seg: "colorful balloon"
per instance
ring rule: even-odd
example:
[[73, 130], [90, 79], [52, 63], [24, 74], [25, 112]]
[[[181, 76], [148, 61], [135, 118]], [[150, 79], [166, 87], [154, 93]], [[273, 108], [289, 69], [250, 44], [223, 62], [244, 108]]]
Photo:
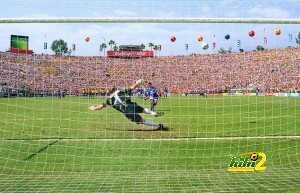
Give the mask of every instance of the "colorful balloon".
[[176, 37], [174, 36], [173, 35], [170, 39], [171, 42], [175, 42], [176, 41]]
[[228, 33], [226, 36], [225, 34], [225, 39], [228, 40], [230, 39], [230, 35]]
[[250, 37], [254, 37], [256, 34], [254, 30], [252, 30], [248, 32], [248, 34]]
[[267, 45], [268, 43], [268, 41], [267, 37], [264, 37], [264, 44]]
[[274, 34], [277, 36], [281, 35], [282, 34], [282, 30], [279, 28], [275, 28], [274, 30]]
[[201, 35], [197, 37], [197, 41], [200, 42], [202, 42], [204, 40], [203, 35], [202, 37]]
[[208, 50], [209, 46], [207, 43], [203, 43], [202, 45], [202, 49], [206, 50], [207, 48]]
[[92, 39], [91, 38], [87, 36], [85, 39], [86, 42], [88, 42]]
[[217, 48], [216, 47], [216, 42], [213, 42], [213, 49]]

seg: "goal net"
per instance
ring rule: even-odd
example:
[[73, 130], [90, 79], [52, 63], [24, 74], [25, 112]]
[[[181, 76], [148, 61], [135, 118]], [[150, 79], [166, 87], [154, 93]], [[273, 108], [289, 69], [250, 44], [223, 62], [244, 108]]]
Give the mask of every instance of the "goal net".
[[[0, 192], [296, 192], [300, 190], [300, 121], [300, 52], [297, 20], [271, 19], [189, 19], [196, 8], [182, 6], [187, 12], [174, 19], [171, 12], [167, 19], [160, 17], [137, 18], [131, 13], [116, 13], [130, 17], [117, 18], [65, 18], [2, 19], [0, 26], [0, 164]], [[153, 16], [155, 10], [151, 8], [148, 16]]]

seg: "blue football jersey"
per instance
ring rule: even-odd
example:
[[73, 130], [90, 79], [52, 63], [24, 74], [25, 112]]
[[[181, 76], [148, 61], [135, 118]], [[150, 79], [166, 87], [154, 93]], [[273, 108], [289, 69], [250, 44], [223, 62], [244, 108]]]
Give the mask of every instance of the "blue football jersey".
[[152, 87], [148, 88], [146, 92], [146, 96], [150, 98], [151, 99], [158, 99], [159, 97], [157, 89], [155, 87]]

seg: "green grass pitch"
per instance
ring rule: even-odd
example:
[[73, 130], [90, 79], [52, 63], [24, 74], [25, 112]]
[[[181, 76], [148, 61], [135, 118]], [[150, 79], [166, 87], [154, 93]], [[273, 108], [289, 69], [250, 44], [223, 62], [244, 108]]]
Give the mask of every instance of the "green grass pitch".
[[[165, 124], [171, 129], [167, 131], [152, 131], [148, 128], [131, 123], [120, 113], [112, 109], [107, 109], [97, 112], [87, 111], [88, 106], [103, 102], [104, 98], [68, 97], [61, 99], [55, 98], [0, 98], [0, 192], [279, 192], [300, 192], [300, 99], [284, 97], [257, 97], [253, 96], [233, 97], [174, 97], [160, 100], [157, 110], [165, 114], [160, 117], [143, 116]], [[260, 173], [229, 173], [225, 171], [231, 157], [247, 151], [263, 151], [267, 156], [267, 171]], [[148, 102], [138, 98], [137, 102], [145, 106], [149, 106]]]

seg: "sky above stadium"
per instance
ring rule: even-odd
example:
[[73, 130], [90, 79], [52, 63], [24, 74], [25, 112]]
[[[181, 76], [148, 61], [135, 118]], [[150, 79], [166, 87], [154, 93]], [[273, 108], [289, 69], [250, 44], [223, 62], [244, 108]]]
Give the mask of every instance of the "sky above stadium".
[[[63, 39], [67, 41], [69, 45], [76, 44], [76, 50], [75, 55], [99, 55], [99, 45], [103, 42], [107, 42], [112, 39], [119, 44], [147, 44], [151, 42], [162, 45], [162, 50], [160, 55], [171, 55], [197, 53], [214, 53], [219, 49], [232, 47], [234, 51], [238, 51], [237, 40], [241, 40], [241, 47], [246, 50], [254, 50], [257, 45], [262, 45], [268, 48], [277, 48], [291, 46], [295, 46], [295, 38], [300, 30], [298, 25], [234, 24], [0, 24], [0, 50], [3, 51], [9, 49], [10, 34], [26, 35], [30, 37], [29, 45], [31, 49], [38, 53], [53, 53], [43, 49], [44, 41], [50, 45], [53, 40], [58, 39]], [[170, 1], [150, 0], [95, 0], [91, 1], [67, 0], [45, 0], [41, 1], [33, 0], [12, 0], [1, 2], [0, 18], [5, 18], [28, 17], [32, 18], [71, 17], [158, 17], [163, 18], [192, 17], [228, 17], [232, 18], [236, 17], [249, 18], [300, 18], [300, 0], [253, 0], [249, 1], [243, 0], [174, 0]], [[204, 37], [204, 41], [210, 45], [209, 50], [203, 50], [200, 43], [195, 40], [200, 35]], [[283, 33], [281, 36], [275, 36], [273, 30], [278, 27], [282, 29]], [[247, 33], [251, 30], [257, 31], [255, 38], [250, 38]], [[177, 39], [176, 43], [170, 43], [170, 37], [174, 35]], [[91, 38], [91, 42], [87, 43], [83, 40], [87, 36]], [[231, 39], [225, 40], [224, 35], [230, 34]], [[212, 42], [216, 42], [216, 49], [212, 49]], [[267, 44], [264, 44], [264, 37], [267, 37]], [[185, 44], [189, 44], [189, 49], [186, 50]]]

